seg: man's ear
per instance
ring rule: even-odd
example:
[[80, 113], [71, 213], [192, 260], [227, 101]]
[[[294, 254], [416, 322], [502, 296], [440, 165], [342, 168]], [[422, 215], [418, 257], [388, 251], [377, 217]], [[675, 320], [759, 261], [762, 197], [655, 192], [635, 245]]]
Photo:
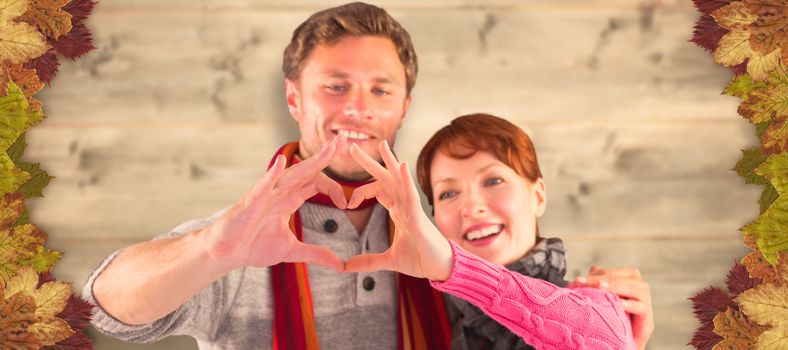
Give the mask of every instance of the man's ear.
[[403, 113], [400, 119], [400, 123], [403, 121], [406, 115], [413, 98], [413, 95], [407, 95], [409, 96], [405, 99], [403, 107]]
[[298, 82], [287, 79], [285, 80], [286, 88], [286, 97], [288, 109], [291, 115], [295, 119], [296, 123], [300, 121], [301, 113], [301, 100]]
[[538, 178], [532, 185], [534, 190], [535, 198], [534, 197], [536, 207], [535, 208], [535, 213], [537, 217], [541, 217], [546, 209], [546, 191], [544, 182], [542, 178]]

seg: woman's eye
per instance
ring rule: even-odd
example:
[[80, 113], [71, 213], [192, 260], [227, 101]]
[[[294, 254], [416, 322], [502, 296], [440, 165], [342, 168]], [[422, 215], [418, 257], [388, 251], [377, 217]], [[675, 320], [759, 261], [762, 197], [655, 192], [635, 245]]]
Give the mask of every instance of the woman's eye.
[[441, 192], [438, 197], [439, 200], [443, 200], [451, 198], [455, 196], [456, 194], [456, 192], [452, 191], [444, 191], [446, 192]]
[[484, 186], [493, 186], [498, 184], [503, 183], [503, 179], [499, 178], [492, 178], [485, 180], [484, 184], [486, 185]]

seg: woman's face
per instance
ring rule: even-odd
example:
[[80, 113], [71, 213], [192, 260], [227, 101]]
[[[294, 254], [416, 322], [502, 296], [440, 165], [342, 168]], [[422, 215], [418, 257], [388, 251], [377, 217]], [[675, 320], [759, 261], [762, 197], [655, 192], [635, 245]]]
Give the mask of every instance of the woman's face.
[[457, 243], [464, 249], [490, 262], [505, 265], [518, 260], [534, 246], [536, 237], [536, 220], [543, 214], [545, 207], [545, 193], [544, 184], [541, 178], [534, 182], [522, 177], [491, 153], [478, 150], [472, 157], [465, 159], [452, 158], [437, 151], [430, 168], [433, 193], [434, 213], [436, 225], [445, 237]]

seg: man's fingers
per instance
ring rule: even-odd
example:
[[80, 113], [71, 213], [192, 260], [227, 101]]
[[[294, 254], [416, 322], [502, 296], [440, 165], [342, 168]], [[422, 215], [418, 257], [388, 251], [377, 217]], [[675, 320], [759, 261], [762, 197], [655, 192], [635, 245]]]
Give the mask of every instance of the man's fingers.
[[353, 193], [347, 206], [348, 209], [353, 209], [357, 207], [366, 199], [375, 198], [378, 194], [380, 188], [379, 186], [380, 182], [374, 180], [374, 182], [364, 185], [354, 189]]
[[390, 179], [390, 173], [382, 166], [365, 152], [357, 145], [353, 144], [350, 149], [350, 153], [353, 158], [371, 175], [376, 179], [380, 181], [386, 181]]
[[592, 266], [589, 271], [589, 275], [594, 276], [598, 276], [605, 275], [615, 277], [642, 279], [642, 276], [638, 268], [632, 267], [605, 269], [594, 266]]
[[403, 162], [400, 166], [400, 169], [399, 169], [401, 177], [407, 196], [407, 200], [414, 200], [412, 199], [420, 200], [418, 191], [411, 175], [407, 162]]
[[286, 166], [286, 158], [282, 155], [278, 155], [275, 159], [273, 164], [258, 180], [249, 192], [250, 198], [255, 198], [259, 196], [267, 190], [273, 187], [276, 182], [283, 173]]
[[384, 253], [374, 254], [367, 254], [355, 256], [345, 261], [345, 272], [369, 272], [383, 270], [393, 270], [390, 258], [384, 251]]
[[340, 272], [344, 270], [344, 264], [340, 258], [336, 256], [333, 252], [325, 247], [311, 245], [296, 241], [292, 249], [288, 255], [284, 260], [284, 262], [304, 262], [329, 267], [336, 271]]
[[644, 315], [650, 312], [651, 308], [650, 304], [645, 302], [631, 299], [622, 299], [622, 303], [625, 311], [632, 314], [639, 315]]
[[331, 161], [336, 153], [337, 146], [344, 143], [344, 136], [338, 135], [332, 142], [327, 144], [316, 154], [294, 165], [287, 169], [287, 174], [279, 184], [283, 187], [296, 187], [308, 182], [324, 169]]
[[583, 280], [578, 279], [579, 283], [590, 286], [608, 290], [617, 295], [624, 298], [633, 299], [650, 302], [650, 294], [649, 285], [643, 281], [632, 278], [627, 278], [608, 276], [586, 276]]
[[398, 184], [401, 183], [401, 176], [398, 171], [399, 167], [399, 162], [393, 154], [386, 140], [383, 141], [378, 144], [378, 149], [386, 167], [389, 171]]
[[336, 207], [340, 209], [345, 209], [348, 203], [341, 185], [323, 173], [317, 175], [314, 181], [316, 187], [319, 192], [327, 194], [332, 200]]

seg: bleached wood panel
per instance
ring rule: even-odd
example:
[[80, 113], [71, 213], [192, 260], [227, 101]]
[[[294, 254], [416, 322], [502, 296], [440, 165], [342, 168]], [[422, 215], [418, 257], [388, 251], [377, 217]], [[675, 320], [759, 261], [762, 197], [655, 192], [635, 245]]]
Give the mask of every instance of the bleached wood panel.
[[[624, 234], [655, 235], [714, 234], [734, 231], [757, 215], [758, 188], [744, 184], [730, 169], [740, 156], [738, 149], [750, 142], [750, 126], [742, 123], [712, 123], [699, 126], [692, 123], [620, 124], [580, 124], [524, 124], [534, 137], [548, 188], [548, 210], [543, 222], [546, 228], [569, 234]], [[283, 135], [294, 131], [264, 125], [191, 128], [84, 128], [48, 127], [46, 123], [30, 132], [27, 159], [45, 164], [48, 171], [58, 178], [45, 190], [46, 200], [32, 202], [37, 223], [70, 237], [124, 237], [147, 238], [170, 229], [183, 220], [206, 216], [232, 203], [251, 187], [276, 149], [286, 140]], [[400, 156], [413, 162], [423, 142], [406, 132], [400, 138]]]
[[[547, 10], [561, 10], [565, 11], [580, 10], [595, 10], [612, 8], [644, 11], [650, 8], [691, 8], [691, 3], [679, 0], [634, 1], [630, 0], [534, 0], [530, 1], [508, 0], [489, 1], [485, 0], [451, 0], [429, 1], [407, 0], [383, 0], [366, 2], [385, 8], [390, 12], [406, 10], [413, 11], [437, 11], [451, 9], [462, 9], [470, 11], [481, 11], [489, 9], [501, 9], [542, 11]], [[101, 3], [99, 7], [100, 11], [155, 11], [222, 11], [296, 9], [314, 12], [333, 6], [340, 5], [349, 2], [338, 0], [275, 0], [271, 1], [253, 0], [175, 0], [164, 3], [153, 0], [116, 0], [111, 2]]]
[[[735, 116], [735, 99], [718, 95], [731, 74], [722, 67], [715, 67], [706, 53], [687, 42], [697, 14], [690, 10], [658, 10], [646, 22], [638, 12], [613, 9], [595, 11], [440, 11], [436, 12], [404, 11], [397, 16], [411, 32], [422, 64], [410, 117], [422, 119], [456, 115], [460, 111], [486, 111], [506, 115], [523, 114], [536, 119], [668, 119], [673, 118], [715, 120]], [[76, 63], [64, 64], [53, 87], [41, 94], [48, 112], [65, 123], [192, 123], [222, 121], [261, 121], [272, 115], [288, 116], [284, 103], [281, 55], [292, 29], [305, 18], [309, 11], [171, 12], [119, 12], [97, 13], [90, 22], [100, 50]]]
[[[735, 258], [743, 254], [736, 230], [757, 215], [758, 187], [745, 185], [729, 170], [739, 157], [739, 149], [756, 145], [751, 128], [735, 114], [737, 100], [719, 95], [731, 73], [713, 64], [710, 55], [688, 43], [697, 14], [690, 1], [570, 0], [421, 1], [395, 0], [376, 3], [388, 9], [410, 31], [420, 58], [420, 74], [409, 116], [399, 135], [398, 155], [413, 162], [422, 144], [437, 129], [459, 114], [483, 111], [506, 117], [526, 129], [534, 139], [548, 186], [548, 211], [540, 223], [543, 232], [566, 237], [572, 274], [592, 266], [639, 266], [653, 288], [658, 328], [648, 349], [683, 349], [696, 325], [687, 298], [711, 282], [720, 282]], [[39, 95], [50, 119], [32, 130], [26, 159], [39, 162], [57, 179], [44, 191], [47, 197], [29, 202], [34, 221], [50, 233], [51, 247], [67, 252], [56, 271], [59, 278], [81, 284], [98, 261], [116, 249], [166, 231], [184, 220], [205, 216], [231, 203], [252, 185], [272, 153], [281, 143], [298, 137], [284, 104], [280, 56], [295, 26], [313, 12], [339, 2], [306, 0], [270, 1], [244, 0], [114, 0], [102, 2], [88, 22], [100, 49], [76, 63], [65, 62], [52, 86]], [[96, 336], [96, 349], [194, 349], [191, 340], [174, 340], [152, 345], [131, 345]]]

